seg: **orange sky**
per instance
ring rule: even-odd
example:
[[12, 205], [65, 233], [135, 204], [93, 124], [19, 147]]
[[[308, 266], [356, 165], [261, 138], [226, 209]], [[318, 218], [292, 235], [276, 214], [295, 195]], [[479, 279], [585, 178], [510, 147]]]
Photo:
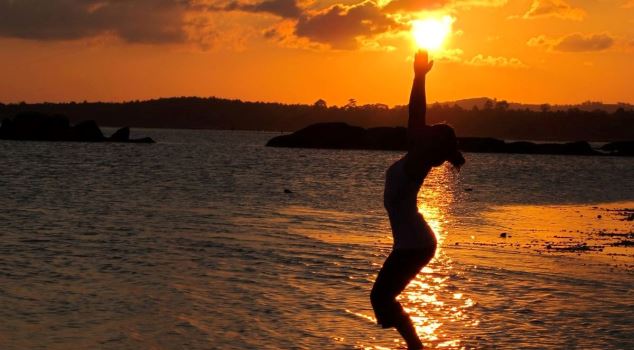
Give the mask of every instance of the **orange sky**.
[[214, 96], [250, 100], [309, 103], [323, 97], [329, 104], [341, 105], [353, 97], [361, 104], [378, 102], [390, 104], [406, 104], [412, 76], [410, 60], [414, 49], [409, 31], [410, 20], [428, 16], [450, 15], [454, 18], [453, 34], [441, 52], [435, 54], [437, 62], [428, 79], [429, 101], [443, 101], [485, 96], [517, 102], [540, 103], [577, 103], [587, 100], [634, 103], [634, 0], [377, 0], [239, 0], [221, 1], [199, 0], [0, 0], [0, 101], [115, 101], [174, 96]]

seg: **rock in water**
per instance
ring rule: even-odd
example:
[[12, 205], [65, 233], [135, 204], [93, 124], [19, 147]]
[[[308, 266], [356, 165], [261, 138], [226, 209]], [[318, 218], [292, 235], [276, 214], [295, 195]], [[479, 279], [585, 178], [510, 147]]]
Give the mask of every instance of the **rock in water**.
[[105, 141], [105, 138], [97, 125], [95, 121], [85, 121], [74, 125], [76, 126], [71, 127], [71, 136], [72, 140], [76, 141], [91, 142], [98, 142]]
[[132, 143], [155, 143], [155, 142], [152, 138], [148, 137], [144, 137], [144, 138], [135, 139], [131, 139], [127, 142]]
[[19, 114], [13, 119], [4, 119], [0, 128], [0, 138], [15, 140], [45, 140], [52, 141], [63, 140], [68, 137], [69, 121], [64, 116], [56, 115], [51, 116], [36, 112], [25, 112]]
[[404, 150], [406, 146], [405, 142], [406, 138], [406, 129], [401, 127], [393, 128], [389, 127], [371, 128], [366, 130], [360, 127], [352, 126], [345, 123], [317, 123], [304, 128], [289, 135], [278, 136], [270, 140], [266, 146], [280, 147], [320, 148], [325, 149], [366, 149], [389, 150]]
[[319, 123], [307, 127], [289, 135], [284, 135], [273, 138], [267, 144], [267, 146], [280, 147], [324, 148], [331, 149], [363, 149], [367, 147], [365, 140], [365, 132], [364, 128], [351, 126], [345, 123]]
[[130, 131], [128, 127], [121, 128], [109, 138], [105, 137], [95, 122], [91, 120], [78, 123], [74, 126], [70, 125], [68, 118], [61, 115], [49, 115], [37, 112], [25, 112], [19, 114], [13, 119], [5, 118], [0, 127], [0, 139], [13, 140], [54, 141], [105, 142], [103, 141], [140, 143], [154, 143], [154, 140], [148, 137], [139, 139], [129, 139]]
[[130, 128], [128, 127], [123, 127], [116, 131], [109, 139], [109, 141], [116, 142], [128, 142], [130, 139]]
[[[267, 146], [278, 147], [289, 147], [335, 149], [399, 150], [406, 151], [408, 147], [407, 142], [407, 130], [402, 127], [385, 127], [365, 129], [349, 125], [345, 123], [320, 123], [314, 124], [288, 135], [277, 136], [268, 141]], [[593, 149], [588, 142], [555, 143], [543, 144], [523, 141], [515, 142], [508, 142], [492, 138], [468, 137], [458, 137], [458, 148], [465, 152], [492, 153], [556, 154], [567, 155], [607, 155]], [[627, 155], [622, 152], [617, 154]], [[614, 151], [611, 155], [617, 155]]]
[[601, 147], [602, 150], [610, 152], [610, 154], [624, 156], [634, 156], [634, 141], [622, 141], [616, 142], [609, 143]]

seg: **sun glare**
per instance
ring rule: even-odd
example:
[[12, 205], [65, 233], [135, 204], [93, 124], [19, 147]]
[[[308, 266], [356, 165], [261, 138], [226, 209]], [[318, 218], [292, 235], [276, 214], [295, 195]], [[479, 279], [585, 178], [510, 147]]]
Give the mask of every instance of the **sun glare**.
[[440, 18], [430, 18], [412, 21], [412, 33], [414, 41], [418, 47], [431, 51], [436, 51], [440, 49], [448, 36], [450, 35], [453, 21], [453, 18], [449, 16], [444, 16]]

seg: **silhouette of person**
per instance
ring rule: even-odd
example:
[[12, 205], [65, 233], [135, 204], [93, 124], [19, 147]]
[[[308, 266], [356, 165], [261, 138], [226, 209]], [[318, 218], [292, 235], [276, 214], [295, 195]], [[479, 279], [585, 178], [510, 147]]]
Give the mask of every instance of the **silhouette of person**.
[[396, 298], [434, 256], [437, 243], [434, 233], [418, 211], [417, 196], [425, 178], [432, 168], [442, 165], [446, 160], [458, 169], [466, 162], [457, 148], [457, 141], [454, 131], [450, 126], [443, 124], [427, 126], [425, 119], [426, 111], [425, 78], [433, 65], [433, 61], [429, 61], [427, 52], [422, 50], [415, 54], [414, 65], [415, 76], [410, 97], [407, 135], [408, 141], [408, 153], [389, 167], [386, 173], [384, 193], [384, 205], [387, 211], [394, 239], [393, 248], [380, 271], [371, 292], [370, 298], [378, 324], [385, 328], [394, 327], [405, 340], [409, 349], [423, 349], [423, 345], [410, 318]]

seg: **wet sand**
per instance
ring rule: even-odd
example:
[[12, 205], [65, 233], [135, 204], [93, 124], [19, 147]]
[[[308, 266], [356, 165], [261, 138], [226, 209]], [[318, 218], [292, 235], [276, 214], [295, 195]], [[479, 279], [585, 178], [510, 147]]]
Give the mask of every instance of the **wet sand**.
[[445, 243], [457, 246], [485, 246], [511, 250], [528, 250], [538, 254], [561, 255], [577, 255], [594, 262], [599, 262], [624, 268], [630, 270], [634, 269], [634, 210], [632, 201], [623, 203], [608, 203], [593, 205], [573, 205], [517, 206], [495, 207], [483, 215], [488, 223], [478, 228], [478, 233], [466, 237], [451, 236]]

